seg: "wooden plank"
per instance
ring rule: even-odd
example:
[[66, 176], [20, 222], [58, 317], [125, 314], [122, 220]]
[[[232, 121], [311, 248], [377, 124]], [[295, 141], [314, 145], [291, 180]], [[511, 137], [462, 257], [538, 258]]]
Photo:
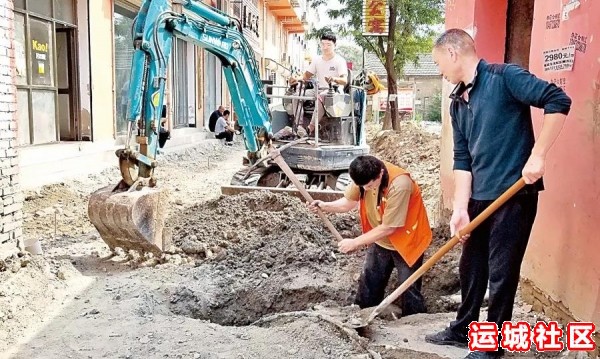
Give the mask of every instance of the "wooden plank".
[[[303, 197], [299, 191], [293, 188], [258, 187], [250, 186], [241, 186], [225, 185], [221, 187], [221, 193], [225, 195], [233, 195], [263, 190], [271, 192], [292, 195], [304, 201]], [[307, 190], [313, 199], [325, 201], [333, 201], [343, 197], [344, 193], [343, 191], [323, 190]]]

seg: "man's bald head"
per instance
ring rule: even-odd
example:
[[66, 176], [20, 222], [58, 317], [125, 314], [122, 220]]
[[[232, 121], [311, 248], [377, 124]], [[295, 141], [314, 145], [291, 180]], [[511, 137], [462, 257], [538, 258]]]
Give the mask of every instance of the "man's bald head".
[[475, 46], [473, 38], [465, 31], [461, 29], [454, 28], [446, 31], [440, 36], [439, 36], [434, 45], [434, 48], [439, 48], [452, 47], [458, 52], [462, 54], [475, 54]]

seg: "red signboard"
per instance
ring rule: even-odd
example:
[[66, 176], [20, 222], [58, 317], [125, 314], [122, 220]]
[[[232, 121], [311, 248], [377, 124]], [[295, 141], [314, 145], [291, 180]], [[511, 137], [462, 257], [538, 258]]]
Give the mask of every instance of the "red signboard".
[[387, 0], [364, 0], [363, 7], [363, 35], [378, 36], [388, 36], [389, 10]]

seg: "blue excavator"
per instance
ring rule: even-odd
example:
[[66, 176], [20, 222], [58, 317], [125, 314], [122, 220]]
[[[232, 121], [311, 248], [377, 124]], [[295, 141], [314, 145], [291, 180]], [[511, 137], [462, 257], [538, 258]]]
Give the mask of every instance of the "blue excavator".
[[[381, 88], [376, 78], [363, 72], [341, 92], [331, 88], [322, 100], [305, 94], [319, 87], [313, 82], [301, 82], [289, 87], [284, 95], [270, 95], [282, 98], [281, 105], [271, 107], [252, 49], [243, 35], [240, 20], [198, 1], [190, 0], [143, 0], [132, 27], [134, 53], [131, 73], [127, 114], [128, 132], [126, 147], [116, 151], [122, 179], [118, 185], [99, 189], [90, 196], [88, 207], [89, 218], [111, 250], [118, 248], [160, 254], [167, 245], [169, 239], [164, 227], [169, 201], [167, 191], [159, 186], [154, 176], [157, 161], [159, 124], [173, 41], [175, 37], [189, 41], [213, 54], [220, 60], [247, 152], [244, 161], [245, 167], [234, 176], [230, 184], [222, 187], [223, 194], [235, 194], [258, 188], [291, 193], [300, 185], [315, 198], [335, 198], [349, 181], [348, 168], [351, 161], [357, 156], [368, 153], [364, 126], [366, 95], [376, 92]], [[299, 131], [314, 116], [318, 117], [316, 133], [307, 136]], [[326, 116], [319, 116], [317, 101], [322, 101]], [[279, 161], [271, 161], [274, 148], [279, 156]]]

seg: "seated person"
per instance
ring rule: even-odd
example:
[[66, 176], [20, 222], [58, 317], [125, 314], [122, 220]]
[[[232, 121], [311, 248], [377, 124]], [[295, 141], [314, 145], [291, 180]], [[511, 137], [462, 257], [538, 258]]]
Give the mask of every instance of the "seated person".
[[223, 112], [223, 116], [219, 117], [215, 125], [215, 138], [220, 139], [225, 139], [225, 145], [232, 145], [233, 137], [235, 131], [233, 127], [229, 124], [229, 120], [230, 110], [226, 110]]
[[212, 112], [209, 118], [209, 128], [210, 132], [215, 132], [215, 126], [218, 119], [218, 118], [222, 116], [225, 110], [225, 109], [222, 105], [218, 107], [218, 109]]
[[[325, 116], [325, 110], [323, 106], [323, 96], [327, 93], [329, 84], [338, 85], [338, 90], [343, 89], [343, 86], [347, 84], [347, 78], [348, 70], [346, 60], [340, 55], [335, 53], [336, 37], [333, 33], [326, 33], [321, 36], [320, 47], [321, 45], [322, 55], [316, 57], [310, 64], [308, 69], [304, 74], [302, 78], [305, 82], [314, 76], [317, 77], [320, 92], [318, 98], [318, 107], [319, 121]], [[315, 105], [315, 112], [308, 127], [311, 134], [314, 132], [317, 107]], [[290, 78], [290, 85], [295, 84], [299, 79], [294, 77]], [[306, 97], [314, 94], [310, 94], [306, 90]]]

